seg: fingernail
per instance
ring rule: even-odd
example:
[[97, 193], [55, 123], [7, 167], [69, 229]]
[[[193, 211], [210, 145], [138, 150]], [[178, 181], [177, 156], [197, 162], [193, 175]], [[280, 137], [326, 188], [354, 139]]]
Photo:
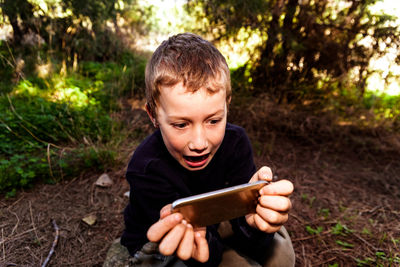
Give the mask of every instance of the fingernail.
[[187, 221], [183, 219], [181, 222], [182, 224], [187, 225]]

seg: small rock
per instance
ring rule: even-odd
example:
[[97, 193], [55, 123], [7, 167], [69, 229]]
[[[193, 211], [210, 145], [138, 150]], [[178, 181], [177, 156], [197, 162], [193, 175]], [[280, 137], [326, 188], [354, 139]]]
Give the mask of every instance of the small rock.
[[91, 226], [95, 224], [97, 220], [97, 216], [93, 214], [92, 214], [85, 216], [82, 220], [82, 221]]
[[105, 173], [101, 175], [100, 176], [97, 180], [95, 184], [98, 186], [103, 187], [108, 187], [112, 186], [113, 182], [110, 178], [108, 174]]
[[128, 198], [130, 197], [130, 191], [128, 191], [124, 193], [124, 196]]
[[122, 246], [120, 243], [120, 239], [116, 239], [111, 245], [107, 253], [106, 258], [104, 262], [102, 267], [121, 267], [132, 266], [129, 261], [130, 257], [129, 253], [126, 247]]

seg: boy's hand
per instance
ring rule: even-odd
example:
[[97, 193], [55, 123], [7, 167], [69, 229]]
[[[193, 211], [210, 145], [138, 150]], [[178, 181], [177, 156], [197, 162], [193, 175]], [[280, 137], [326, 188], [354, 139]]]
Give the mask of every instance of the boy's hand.
[[201, 228], [193, 229], [193, 227], [185, 221], [180, 213], [175, 213], [171, 214], [171, 204], [168, 204], [161, 209], [160, 214], [160, 220], [151, 226], [148, 231], [147, 234], [148, 239], [152, 242], [159, 242], [159, 251], [164, 255], [171, 255], [175, 253], [178, 258], [185, 260], [192, 258], [200, 262], [206, 262], [209, 257], [209, 250], [207, 241], [205, 237], [206, 235], [206, 228]]
[[[289, 196], [293, 191], [293, 184], [287, 180], [282, 180], [268, 184], [261, 189], [260, 190], [259, 204], [256, 209], [256, 213], [246, 215], [246, 220], [249, 225], [258, 229], [261, 231], [269, 233], [273, 233], [279, 230], [284, 223], [288, 220], [288, 213], [291, 208], [291, 203]], [[270, 168], [264, 166], [257, 171], [250, 180], [250, 182], [254, 182], [260, 180], [272, 181], [272, 172]]]

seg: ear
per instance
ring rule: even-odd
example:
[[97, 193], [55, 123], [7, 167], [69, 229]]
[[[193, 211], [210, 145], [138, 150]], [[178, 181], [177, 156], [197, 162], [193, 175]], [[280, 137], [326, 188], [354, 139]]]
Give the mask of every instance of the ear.
[[155, 117], [155, 112], [151, 109], [149, 104], [147, 102], [145, 106], [146, 107], [146, 111], [155, 128], [158, 128], [158, 124]]
[[229, 98], [226, 99], [226, 103], [227, 113], [229, 113], [229, 108], [231, 101], [232, 97], [230, 95]]

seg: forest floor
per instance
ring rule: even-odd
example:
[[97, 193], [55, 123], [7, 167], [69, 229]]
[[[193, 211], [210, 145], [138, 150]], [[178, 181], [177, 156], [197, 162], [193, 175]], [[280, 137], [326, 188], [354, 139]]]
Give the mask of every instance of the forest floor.
[[[289, 179], [295, 184], [295, 190], [291, 198], [293, 205], [286, 227], [291, 235], [296, 254], [296, 266], [400, 266], [400, 135], [378, 130], [362, 130], [345, 123], [339, 123], [333, 119], [301, 114], [295, 115], [260, 100], [239, 109], [232, 108], [229, 120], [243, 126], [247, 131], [253, 143], [257, 166], [267, 165], [271, 167], [278, 179]], [[40, 266], [45, 261], [56, 235], [53, 220], [59, 226], [59, 241], [50, 260], [50, 266], [101, 266], [111, 242], [119, 237], [123, 229], [123, 212], [128, 200], [123, 194], [130, 189], [124, 177], [125, 166], [117, 166], [114, 170], [107, 172], [113, 181], [113, 186], [105, 188], [96, 186], [95, 182], [101, 173], [84, 173], [79, 177], [52, 185], [40, 183], [30, 190], [19, 192], [15, 198], [0, 200], [0, 266]], [[137, 109], [127, 121], [133, 131], [137, 126], [146, 132], [152, 131], [148, 123], [137, 124], [137, 118], [146, 118]], [[127, 140], [125, 150], [132, 152], [140, 140]], [[96, 222], [90, 226], [81, 220], [88, 215], [96, 215]]]

